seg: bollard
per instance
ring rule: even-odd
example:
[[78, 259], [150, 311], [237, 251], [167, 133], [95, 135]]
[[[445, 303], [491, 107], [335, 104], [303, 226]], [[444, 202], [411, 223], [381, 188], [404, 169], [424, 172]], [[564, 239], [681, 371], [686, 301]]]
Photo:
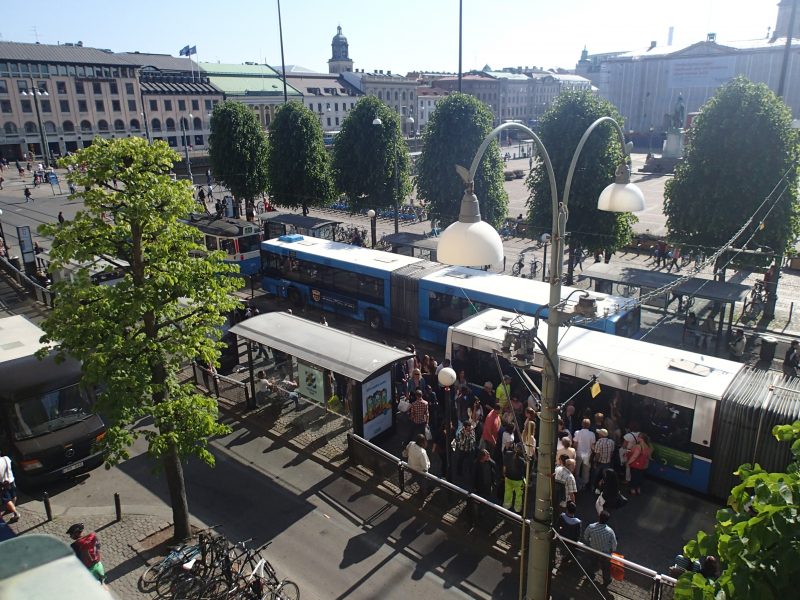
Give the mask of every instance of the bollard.
[[114, 498], [116, 517], [116, 522], [120, 522], [122, 518], [121, 509], [121, 504], [120, 497], [119, 493], [114, 493]]
[[789, 315], [787, 323], [788, 322], [789, 324], [792, 320], [792, 318], [794, 303], [792, 300], [790, 307]]
[[43, 500], [47, 518], [48, 522], [53, 520], [52, 510], [48, 493], [44, 491], [43, 496]]

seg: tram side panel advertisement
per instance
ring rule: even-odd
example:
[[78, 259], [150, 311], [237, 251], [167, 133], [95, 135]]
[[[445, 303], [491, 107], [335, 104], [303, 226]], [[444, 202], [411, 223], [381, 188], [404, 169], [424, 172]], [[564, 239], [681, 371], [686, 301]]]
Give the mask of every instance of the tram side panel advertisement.
[[391, 372], [387, 371], [373, 379], [362, 383], [363, 437], [369, 440], [392, 427], [392, 419]]
[[325, 404], [325, 389], [322, 370], [305, 362], [298, 361], [298, 386], [297, 390], [300, 395], [313, 401], [324, 407]]

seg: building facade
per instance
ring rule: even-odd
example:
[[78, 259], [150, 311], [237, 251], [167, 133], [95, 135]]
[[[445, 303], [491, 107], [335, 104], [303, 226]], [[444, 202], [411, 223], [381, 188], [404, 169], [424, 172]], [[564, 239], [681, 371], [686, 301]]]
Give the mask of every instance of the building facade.
[[[653, 41], [648, 48], [637, 51], [591, 56], [585, 50], [576, 67], [576, 73], [591, 79], [601, 94], [617, 107], [625, 121], [625, 128], [641, 136], [647, 135], [651, 129], [660, 134], [667, 129], [679, 97], [683, 99], [686, 114], [698, 111], [715, 93], [720, 86], [741, 74], [752, 82], [763, 83], [776, 92], [778, 88], [791, 10], [791, 1], [785, 0], [780, 3], [774, 35], [768, 38], [744, 41], [722, 42], [712, 33], [703, 41], [680, 47], [668, 46], [660, 47]], [[797, 119], [800, 115], [800, 41], [795, 38], [790, 53], [785, 87], [783, 98]], [[800, 37], [800, 21], [792, 37]]]
[[108, 50], [84, 47], [82, 43], [55, 45], [0, 42], [0, 154], [9, 159], [21, 158], [27, 152], [41, 157], [45, 148], [47, 160], [90, 145], [95, 137], [112, 138], [139, 136], [165, 140], [173, 147], [181, 146], [180, 123], [183, 118], [189, 145], [203, 146], [206, 142], [208, 122], [204, 111], [222, 98], [221, 92], [203, 78], [193, 62], [164, 55], [132, 53], [115, 53]]
[[417, 129], [415, 135], [419, 135], [426, 129], [429, 119], [439, 103], [449, 95], [449, 91], [436, 87], [417, 86], [417, 112], [418, 118], [416, 124]]
[[341, 76], [346, 82], [363, 95], [376, 97], [396, 111], [400, 118], [402, 132], [406, 136], [412, 136], [416, 131], [416, 121], [417, 97], [416, 93], [417, 83], [416, 79], [409, 79], [389, 71], [385, 73], [381, 70], [370, 73], [356, 70], [357, 71], [341, 73]]
[[[241, 64], [200, 63], [201, 72], [208, 77], [210, 83], [221, 91], [225, 99], [236, 100], [251, 108], [264, 128], [268, 128], [278, 107], [284, 103], [284, 81], [280, 73], [268, 65], [249, 62]], [[286, 96], [288, 100], [303, 101], [303, 94], [287, 83], [286, 88]]]
[[287, 67], [287, 82], [302, 94], [304, 104], [318, 116], [323, 131], [337, 131], [362, 94], [338, 74], [316, 73], [296, 67]]

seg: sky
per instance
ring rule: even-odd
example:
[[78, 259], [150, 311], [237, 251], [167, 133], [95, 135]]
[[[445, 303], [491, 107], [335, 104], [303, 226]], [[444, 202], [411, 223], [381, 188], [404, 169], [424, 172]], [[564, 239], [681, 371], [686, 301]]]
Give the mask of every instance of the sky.
[[[574, 68], [584, 46], [592, 53], [644, 49], [653, 41], [666, 46], [670, 27], [674, 27], [673, 45], [679, 46], [705, 40], [708, 32], [717, 33], [717, 41], [764, 38], [776, 21], [778, 0], [668, 0], [660, 2], [612, 0], [463, 0], [463, 70], [523, 66]], [[197, 61], [239, 63], [250, 61], [281, 65], [277, 0], [195, 0], [189, 3], [158, 0], [37, 0], [35, 9], [23, 8], [4, 10], [0, 25], [0, 41], [58, 43], [83, 41], [83, 45], [120, 51], [143, 51], [176, 55], [187, 43], [197, 47]], [[337, 24], [342, 27], [355, 68], [371, 71], [381, 69], [403, 74], [412, 71], [456, 72], [458, 67], [458, 0], [283, 0], [281, 4], [285, 62], [325, 73]]]

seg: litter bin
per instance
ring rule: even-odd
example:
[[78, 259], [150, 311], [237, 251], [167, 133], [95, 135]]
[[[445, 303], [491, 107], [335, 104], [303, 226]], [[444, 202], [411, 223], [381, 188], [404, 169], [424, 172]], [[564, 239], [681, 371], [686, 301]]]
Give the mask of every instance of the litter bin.
[[761, 336], [760, 356], [760, 360], [766, 363], [771, 363], [775, 356], [778, 341], [775, 337], [769, 336]]

